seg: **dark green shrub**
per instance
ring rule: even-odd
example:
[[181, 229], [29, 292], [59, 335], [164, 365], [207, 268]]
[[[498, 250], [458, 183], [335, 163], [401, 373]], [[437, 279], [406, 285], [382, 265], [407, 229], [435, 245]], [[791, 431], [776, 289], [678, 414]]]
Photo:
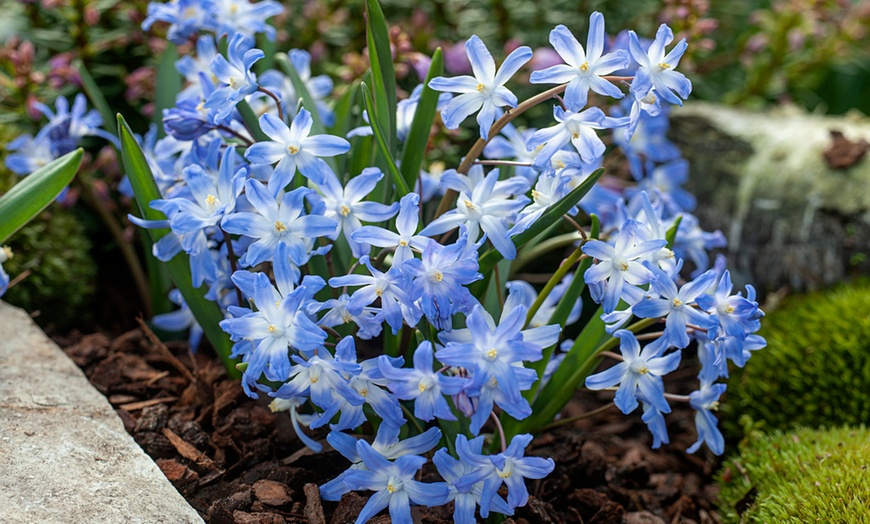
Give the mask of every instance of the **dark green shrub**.
[[720, 515], [725, 523], [870, 523], [870, 431], [863, 426], [855, 429], [844, 428], [828, 430], [801, 429], [791, 433], [778, 432], [757, 438], [746, 439], [738, 456], [727, 461], [716, 478], [721, 490], [719, 498]]
[[738, 417], [749, 417], [751, 425], [765, 429], [788, 429], [800, 426], [809, 427], [855, 425], [870, 422], [870, 308], [870, 283], [862, 282], [842, 286], [832, 290], [789, 299], [762, 320], [761, 334], [767, 338], [768, 347], [759, 351], [747, 364], [745, 370], [737, 370], [729, 385], [727, 402], [723, 403], [724, 424], [727, 434], [739, 436]]

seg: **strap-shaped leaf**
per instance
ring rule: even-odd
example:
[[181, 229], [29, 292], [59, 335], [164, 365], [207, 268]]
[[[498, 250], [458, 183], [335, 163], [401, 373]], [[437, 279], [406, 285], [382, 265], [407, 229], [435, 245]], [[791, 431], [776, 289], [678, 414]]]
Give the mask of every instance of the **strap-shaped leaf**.
[[373, 105], [372, 96], [366, 84], [362, 83], [361, 85], [365, 106], [370, 118], [370, 122], [378, 149], [386, 163], [386, 168], [396, 187], [400, 198], [409, 193], [409, 189], [397, 166], [394, 158], [390, 150], [389, 145], [379, 122], [378, 119], [373, 117]]
[[[220, 329], [219, 324], [223, 317], [218, 306], [204, 297], [207, 291], [205, 286], [198, 288], [193, 287], [188, 256], [182, 252], [166, 263], [175, 286], [179, 291], [225, 366], [229, 375], [233, 377], [240, 377], [234, 362], [230, 357], [232, 344], [228, 335]], [[149, 207], [150, 201], [162, 198], [146, 159], [132, 132], [123, 117], [118, 113], [117, 118], [123, 164], [135, 196], [142, 217], [149, 220], [162, 220], [166, 218], [162, 213]], [[168, 229], [148, 229], [153, 241], [156, 242], [170, 232]]]
[[431, 129], [434, 120], [440, 93], [427, 86], [432, 79], [443, 74], [443, 61], [441, 47], [435, 50], [414, 115], [410, 129], [406, 137], [402, 152], [400, 169], [409, 188], [416, 189], [417, 181], [424, 158]]
[[[382, 10], [377, 0], [366, 0], [366, 27], [368, 51], [372, 74], [372, 83], [374, 95], [374, 104], [377, 109], [377, 118], [383, 131], [388, 149], [392, 154], [397, 144], [396, 133], [396, 108], [397, 104], [396, 89], [396, 81], [389, 35], [389, 30]], [[375, 119], [375, 113], [369, 108], [368, 113], [373, 124]]]
[[82, 149], [77, 149], [53, 161], [25, 177], [0, 198], [0, 245], [4, 242], [14, 233], [49, 205], [72, 180], [79, 168], [83, 154]]
[[312, 120], [311, 134], [322, 134], [327, 133], [315, 102], [307, 88], [286, 53], [278, 53], [275, 57], [275, 61], [280, 68], [288, 77], [291, 81], [297, 96], [302, 102], [303, 107], [311, 114]]
[[85, 93], [93, 106], [97, 109], [102, 119], [102, 125], [107, 132], [115, 134], [111, 123], [113, 120], [113, 114], [101, 91], [85, 66], [81, 61], [77, 60], [74, 66], [78, 73]]
[[[592, 264], [592, 257], [581, 260], [573, 275], [572, 279], [562, 298], [546, 324], [551, 325], [557, 325], [564, 328], [571, 311], [583, 292], [586, 284], [584, 274]], [[538, 379], [529, 390], [524, 393], [524, 397], [529, 400], [535, 397], [539, 389], [544, 372], [556, 349], [558, 343], [543, 350], [543, 358], [533, 363], [529, 366], [537, 372]], [[600, 231], [600, 221], [596, 215], [592, 213], [589, 239], [598, 239]]]
[[236, 107], [242, 117], [244, 124], [250, 131], [253, 137], [256, 141], [263, 142], [271, 141], [270, 137], [264, 133], [260, 127], [258, 117], [246, 100], [242, 100], [238, 102]]
[[[604, 172], [604, 168], [600, 168], [588, 176], [585, 180], [550, 208], [525, 231], [512, 237], [513, 244], [519, 249], [529, 241], [545, 231], [559, 220], [561, 216], [565, 214], [579, 202], [597, 182]], [[479, 271], [486, 277], [469, 287], [473, 295], [478, 296], [486, 288], [492, 269], [503, 257], [495, 248], [488, 250], [479, 260]]]
[[157, 65], [156, 78], [155, 104], [152, 122], [156, 125], [159, 139], [166, 135], [162, 124], [163, 110], [175, 107], [177, 96], [182, 87], [182, 77], [178, 72], [175, 64], [178, 59], [178, 52], [176, 46], [170, 42], [162, 53]]

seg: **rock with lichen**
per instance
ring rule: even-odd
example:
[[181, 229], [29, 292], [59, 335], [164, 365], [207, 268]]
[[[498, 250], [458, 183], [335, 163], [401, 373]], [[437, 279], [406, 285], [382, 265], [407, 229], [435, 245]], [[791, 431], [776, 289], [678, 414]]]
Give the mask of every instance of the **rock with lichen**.
[[851, 275], [870, 273], [870, 146], [870, 119], [860, 116], [831, 117], [809, 114], [794, 108], [755, 112], [702, 103], [693, 103], [673, 110], [670, 137], [679, 144], [692, 167], [688, 187], [698, 198], [699, 206], [695, 212], [706, 229], [723, 231], [730, 242], [726, 250], [730, 267], [738, 280], [756, 284], [762, 292], [788, 287], [794, 290], [811, 290], [842, 281]]

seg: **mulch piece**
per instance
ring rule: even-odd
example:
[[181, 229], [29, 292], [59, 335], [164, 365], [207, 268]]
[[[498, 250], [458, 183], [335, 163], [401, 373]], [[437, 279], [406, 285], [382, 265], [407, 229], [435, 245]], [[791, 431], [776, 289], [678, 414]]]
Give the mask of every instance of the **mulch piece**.
[[[287, 413], [272, 413], [268, 408], [269, 398], [249, 399], [236, 381], [228, 379], [221, 364], [208, 353], [191, 354], [185, 342], [155, 343], [138, 328], [113, 339], [103, 334], [72, 335], [57, 342], [115, 407], [128, 432], [153, 459], [178, 490], [209, 524], [276, 524], [293, 523], [334, 524], [353, 522], [368, 498], [364, 494], [350, 493], [339, 502], [321, 501], [317, 487], [349, 467], [346, 460], [326, 445], [324, 453], [308, 454], [296, 436]], [[633, 524], [720, 523], [714, 504], [716, 493], [711, 477], [720, 462], [705, 449], [692, 456], [683, 451], [695, 441], [694, 412], [685, 405], [674, 404], [674, 412], [666, 417], [672, 443], [657, 450], [650, 449], [651, 438], [638, 413], [626, 416], [614, 409], [545, 432], [530, 445], [529, 454], [554, 458], [557, 469], [546, 479], [529, 482], [530, 502], [506, 522], [517, 524], [557, 523], [574, 524]], [[562, 415], [571, 418], [610, 403], [607, 393], [585, 393], [572, 400]], [[418, 521], [429, 524], [452, 523], [452, 505], [441, 508], [413, 508]], [[676, 393], [688, 393], [694, 386], [689, 370], [667, 386]], [[390, 523], [389, 516], [379, 515], [371, 523]], [[312, 434], [325, 444], [326, 429]]]

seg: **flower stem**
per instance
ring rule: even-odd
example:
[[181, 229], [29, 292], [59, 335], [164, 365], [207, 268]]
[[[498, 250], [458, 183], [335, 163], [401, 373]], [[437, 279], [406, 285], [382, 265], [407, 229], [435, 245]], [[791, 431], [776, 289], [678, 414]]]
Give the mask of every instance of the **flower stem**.
[[583, 255], [581, 249], [578, 247], [563, 261], [554, 273], [529, 309], [527, 315], [525, 325], [527, 328], [533, 318], [553, 289], [559, 284], [570, 269]]
[[501, 452], [504, 453], [506, 450], [506, 439], [504, 430], [502, 425], [498, 417], [493, 410], [491, 411], [490, 416], [494, 423], [497, 429], [499, 435]]

